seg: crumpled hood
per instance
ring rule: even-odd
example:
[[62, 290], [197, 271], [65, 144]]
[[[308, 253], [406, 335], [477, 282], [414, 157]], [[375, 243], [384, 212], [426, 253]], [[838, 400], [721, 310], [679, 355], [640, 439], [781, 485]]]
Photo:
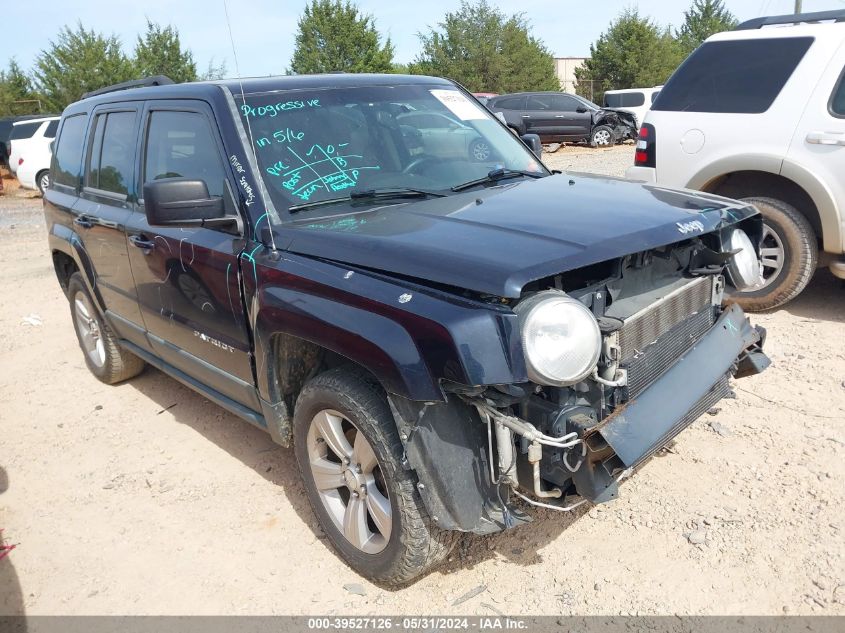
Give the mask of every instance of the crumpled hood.
[[640, 251], [670, 244], [729, 225], [756, 214], [755, 208], [718, 196], [584, 174], [567, 173], [534, 180], [522, 180], [442, 198], [383, 206], [359, 212], [312, 219], [298, 218], [280, 228], [278, 242], [291, 252], [509, 298], [519, 298], [523, 286], [528, 282]]

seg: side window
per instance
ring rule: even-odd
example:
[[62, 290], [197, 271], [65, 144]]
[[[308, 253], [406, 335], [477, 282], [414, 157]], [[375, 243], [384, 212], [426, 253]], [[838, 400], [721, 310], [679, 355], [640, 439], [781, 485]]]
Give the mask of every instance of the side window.
[[769, 109], [813, 42], [813, 37], [784, 37], [776, 38], [706, 42], [696, 49], [676, 71], [661, 91], [652, 109], [660, 111], [677, 111], [723, 113], [762, 113]]
[[44, 137], [49, 139], [55, 138], [58, 129], [58, 125], [59, 121], [58, 120], [50, 121], [44, 132]]
[[830, 101], [829, 108], [830, 113], [838, 117], [845, 117], [845, 71], [844, 71], [838, 82]]
[[95, 122], [94, 136], [85, 177], [85, 186], [122, 195], [128, 195], [133, 173], [135, 150], [135, 112], [111, 112], [98, 115]]
[[53, 159], [51, 183], [76, 188], [83, 154], [84, 138], [85, 129], [88, 117], [85, 113], [69, 117], [64, 120]]
[[37, 131], [41, 125], [41, 123], [19, 123], [13, 125], [9, 140], [19, 140], [31, 138]]
[[524, 102], [524, 97], [508, 97], [506, 98], [502, 98], [496, 99], [494, 103], [490, 104], [493, 107], [504, 109], [508, 109], [519, 110], [523, 108]]
[[205, 181], [210, 195], [223, 197], [225, 184], [225, 175], [217, 146], [206, 117], [200, 113], [171, 111], [153, 111], [150, 116], [146, 142], [143, 182], [166, 178], [180, 178], [199, 179]]
[[551, 109], [551, 100], [549, 96], [545, 95], [528, 96], [526, 110], [542, 111]]
[[575, 112], [578, 107], [583, 105], [575, 99], [564, 95], [552, 95], [550, 99], [551, 110], [567, 112]]
[[651, 103], [653, 104], [660, 93], [660, 91], [656, 91], [651, 94]]

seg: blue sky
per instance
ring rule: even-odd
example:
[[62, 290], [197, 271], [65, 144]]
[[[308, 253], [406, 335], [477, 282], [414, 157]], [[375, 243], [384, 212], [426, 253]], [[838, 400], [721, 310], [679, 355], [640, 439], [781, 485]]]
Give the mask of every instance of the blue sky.
[[[235, 75], [235, 66], [225, 18], [223, 0], [143, 0], [139, 2], [122, 2], [118, 0], [39, 0], [37, 10], [25, 2], [4, 2], [2, 32], [0, 39], [0, 67], [12, 56], [26, 69], [30, 68], [35, 58], [65, 24], [75, 24], [79, 19], [88, 28], [120, 37], [128, 53], [132, 50], [137, 34], [145, 28], [145, 18], [164, 24], [172, 24], [179, 29], [184, 44], [192, 50], [202, 71], [212, 59], [217, 63], [225, 60], [229, 75]], [[523, 11], [533, 27], [533, 31], [556, 56], [587, 56], [590, 44], [607, 28], [609, 21], [626, 7], [633, 6], [663, 25], [679, 25], [691, 0], [524, 0], [516, 2], [490, 1], [507, 13]], [[307, 2], [300, 0], [227, 0], [241, 75], [248, 76], [282, 73], [289, 64], [298, 17]], [[437, 24], [445, 13], [459, 7], [459, 0], [358, 0], [357, 5], [375, 17], [379, 30], [392, 39], [396, 47], [396, 61], [412, 61], [419, 49], [416, 33]], [[791, 13], [794, 0], [727, 0], [726, 5], [741, 20], [764, 15]], [[804, 12], [845, 8], [845, 0], [804, 0]]]

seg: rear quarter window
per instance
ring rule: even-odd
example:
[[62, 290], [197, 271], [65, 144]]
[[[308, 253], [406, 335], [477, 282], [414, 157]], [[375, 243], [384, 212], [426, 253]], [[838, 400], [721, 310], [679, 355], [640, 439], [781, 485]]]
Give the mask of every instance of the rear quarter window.
[[57, 184], [75, 188], [77, 186], [82, 159], [85, 131], [87, 120], [87, 114], [80, 114], [65, 119], [58, 139], [53, 161], [51, 177], [51, 185]]
[[636, 107], [644, 105], [645, 101], [645, 95], [640, 92], [632, 92], [628, 93], [605, 94], [605, 107], [617, 108], [620, 107]]
[[813, 37], [792, 37], [710, 42], [702, 45], [680, 66], [660, 92], [651, 109], [659, 111], [681, 111], [715, 113], [763, 113], [770, 107], [812, 43]]

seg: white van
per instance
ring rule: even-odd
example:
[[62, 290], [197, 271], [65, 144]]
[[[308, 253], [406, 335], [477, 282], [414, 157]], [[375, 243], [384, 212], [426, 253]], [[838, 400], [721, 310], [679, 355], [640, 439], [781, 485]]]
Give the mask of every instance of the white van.
[[631, 113], [636, 117], [637, 125], [642, 123], [646, 113], [650, 108], [659, 93], [662, 86], [657, 86], [652, 88], [637, 88], [614, 90], [607, 91], [604, 95], [604, 107], [625, 111]]

